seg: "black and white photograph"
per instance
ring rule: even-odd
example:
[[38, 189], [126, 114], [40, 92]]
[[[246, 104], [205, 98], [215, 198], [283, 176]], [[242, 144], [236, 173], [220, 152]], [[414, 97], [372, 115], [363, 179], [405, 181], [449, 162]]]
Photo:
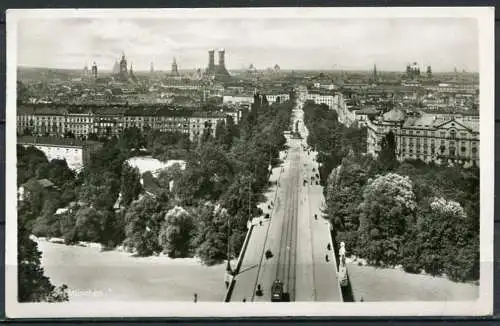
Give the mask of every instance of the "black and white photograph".
[[493, 310], [494, 9], [486, 7], [412, 8], [280, 8], [12, 10], [7, 11], [6, 204], [6, 315], [11, 318], [86, 317], [408, 316], [489, 315]]

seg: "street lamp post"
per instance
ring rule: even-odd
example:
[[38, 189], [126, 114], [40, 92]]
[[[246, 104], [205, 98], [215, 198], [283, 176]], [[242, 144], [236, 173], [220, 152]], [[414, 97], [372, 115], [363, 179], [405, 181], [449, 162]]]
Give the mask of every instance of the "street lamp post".
[[[249, 193], [248, 210], [248, 222], [252, 223], [251, 222], [251, 200], [252, 190], [251, 186], [252, 182], [252, 177], [250, 177], [249, 180], [249, 186], [248, 184], [249, 189]], [[254, 163], [254, 177], [256, 174], [256, 163]]]

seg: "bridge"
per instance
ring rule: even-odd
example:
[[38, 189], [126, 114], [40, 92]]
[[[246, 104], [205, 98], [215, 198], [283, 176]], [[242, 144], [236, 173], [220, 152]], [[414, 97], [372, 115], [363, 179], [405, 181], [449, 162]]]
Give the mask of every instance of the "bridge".
[[[270, 218], [260, 217], [253, 219], [238, 262], [231, 278], [225, 300], [227, 302], [271, 302], [271, 286], [276, 279], [282, 281], [286, 301], [343, 301], [338, 274], [337, 256], [334, 251], [335, 247], [332, 240], [330, 223], [322, 217], [321, 209], [324, 203], [322, 188], [319, 182], [318, 164], [315, 160], [313, 152], [306, 146], [307, 131], [303, 124], [299, 122], [299, 131], [304, 139], [293, 138], [286, 133], [288, 150], [280, 155], [284, 162], [281, 166], [273, 169], [270, 180], [273, 185], [268, 194], [269, 202], [261, 205], [265, 215], [269, 214]], [[294, 121], [302, 121], [303, 110], [294, 110]], [[257, 291], [259, 285], [262, 291]]]

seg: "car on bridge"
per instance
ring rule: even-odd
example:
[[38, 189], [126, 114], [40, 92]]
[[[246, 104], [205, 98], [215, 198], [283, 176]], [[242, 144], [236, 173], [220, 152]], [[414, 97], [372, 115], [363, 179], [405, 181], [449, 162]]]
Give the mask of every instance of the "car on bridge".
[[274, 302], [281, 302], [284, 300], [283, 283], [279, 280], [275, 280], [272, 285], [271, 290], [271, 301]]

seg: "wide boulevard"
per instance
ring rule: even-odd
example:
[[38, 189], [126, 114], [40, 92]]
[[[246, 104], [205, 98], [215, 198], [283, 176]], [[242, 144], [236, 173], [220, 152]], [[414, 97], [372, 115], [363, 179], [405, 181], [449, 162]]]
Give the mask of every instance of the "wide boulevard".
[[[294, 123], [299, 120], [298, 127], [303, 139], [287, 136], [287, 149], [281, 156], [283, 163], [272, 171], [270, 181], [275, 184], [268, 194], [269, 201], [264, 206], [264, 212], [270, 214], [270, 219], [254, 219], [254, 225], [242, 263], [239, 274], [235, 276], [235, 284], [230, 301], [271, 302], [271, 286], [276, 279], [284, 283], [285, 301], [343, 301], [337, 277], [337, 267], [330, 235], [330, 227], [328, 222], [322, 218], [321, 210], [324, 200], [318, 176], [318, 165], [315, 161], [315, 153], [308, 149], [306, 143], [307, 131], [303, 123], [303, 111], [297, 107], [294, 111]], [[271, 251], [272, 257], [266, 257], [266, 250]], [[257, 291], [259, 285], [262, 291]]]

